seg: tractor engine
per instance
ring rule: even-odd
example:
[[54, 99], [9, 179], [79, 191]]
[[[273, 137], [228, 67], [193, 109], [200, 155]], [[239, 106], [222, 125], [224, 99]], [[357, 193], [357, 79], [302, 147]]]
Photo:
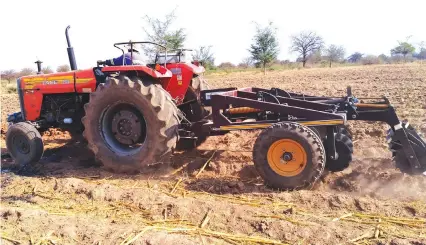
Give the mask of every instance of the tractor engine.
[[39, 125], [41, 129], [53, 126], [54, 127], [76, 128], [76, 129], [81, 127], [81, 119], [84, 115], [83, 105], [89, 101], [89, 94], [78, 94], [70, 93], [68, 94], [54, 94], [44, 95], [43, 100], [41, 108]]

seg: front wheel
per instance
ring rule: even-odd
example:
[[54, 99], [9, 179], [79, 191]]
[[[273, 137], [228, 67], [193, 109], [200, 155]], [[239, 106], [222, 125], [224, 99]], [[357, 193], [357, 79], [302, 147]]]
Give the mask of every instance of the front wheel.
[[267, 186], [274, 188], [285, 190], [296, 190], [312, 186], [324, 171], [325, 161], [325, 151], [321, 140], [316, 133], [307, 127], [296, 123], [278, 123], [263, 131], [256, 140], [253, 152], [254, 165]]
[[9, 153], [16, 163], [22, 166], [38, 162], [41, 158], [44, 150], [42, 138], [38, 130], [32, 125], [26, 122], [21, 122], [11, 125], [6, 134], [6, 143]]

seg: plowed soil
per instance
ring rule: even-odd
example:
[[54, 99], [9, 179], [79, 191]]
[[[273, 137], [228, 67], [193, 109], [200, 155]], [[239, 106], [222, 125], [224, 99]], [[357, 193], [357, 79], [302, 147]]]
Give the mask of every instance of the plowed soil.
[[[2, 156], [0, 220], [2, 244], [231, 244], [426, 244], [426, 176], [411, 176], [400, 172], [395, 168], [385, 141], [385, 131], [388, 127], [383, 123], [351, 122], [349, 126], [354, 138], [354, 160], [346, 170], [336, 173], [325, 172], [313, 189], [289, 192], [274, 191], [264, 186], [253, 165], [251, 152], [253, 143], [259, 132], [233, 132], [223, 136], [211, 137], [195, 150], [187, 152], [176, 152], [169, 163], [152, 167], [137, 175], [119, 175], [104, 170], [94, 159], [81, 137], [71, 138], [68, 133], [57, 130], [51, 130], [43, 135], [46, 150], [42, 161], [34, 166], [21, 169], [9, 158]], [[358, 97], [387, 96], [395, 107], [401, 119], [407, 119], [419, 132], [426, 133], [426, 65], [406, 65], [351, 67], [270, 72], [265, 76], [261, 73], [250, 72], [208, 75], [208, 81], [211, 88], [256, 86], [265, 88], [276, 87], [292, 91], [316, 95], [345, 96], [347, 86], [352, 86], [353, 93]], [[7, 114], [19, 110], [19, 103], [16, 95], [5, 95], [1, 94], [2, 129], [1, 140], [2, 154], [6, 152], [3, 133], [8, 129], [4, 121]], [[206, 168], [201, 172], [202, 166], [209, 160]]]

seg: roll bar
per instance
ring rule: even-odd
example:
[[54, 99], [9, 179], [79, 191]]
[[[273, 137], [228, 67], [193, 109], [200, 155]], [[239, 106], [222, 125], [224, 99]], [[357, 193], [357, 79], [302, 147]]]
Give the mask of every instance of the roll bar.
[[[121, 50], [123, 54], [123, 64], [125, 64], [124, 56], [125, 50], [120, 47], [117, 46], [122, 45], [130, 45], [131, 49], [131, 59], [133, 62], [133, 45], [136, 44], [152, 44], [160, 47], [164, 49], [165, 51], [165, 56], [167, 60], [167, 48], [163, 45], [156, 43], [148, 41], [139, 41], [135, 42], [129, 41], [131, 42], [125, 42], [115, 43], [114, 46], [115, 47]], [[166, 61], [164, 64], [165, 67], [166, 63]]]

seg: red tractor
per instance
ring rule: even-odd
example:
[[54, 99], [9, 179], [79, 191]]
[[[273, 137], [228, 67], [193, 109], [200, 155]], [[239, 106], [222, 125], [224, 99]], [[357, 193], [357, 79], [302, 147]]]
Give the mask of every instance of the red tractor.
[[177, 50], [170, 55], [164, 46], [149, 42], [133, 42], [117, 43], [113, 45], [124, 53], [121, 45], [155, 45], [160, 48], [164, 49], [165, 53], [157, 53], [153, 63], [144, 65], [100, 66], [83, 70], [77, 70], [74, 52], [68, 36], [69, 25], [65, 30], [68, 46], [68, 54], [72, 71], [45, 75], [40, 72], [42, 66], [38, 62], [38, 74], [33, 76], [24, 76], [17, 80], [21, 111], [8, 116], [10, 127], [7, 133], [6, 141], [9, 152], [16, 162], [22, 165], [38, 161], [43, 156], [43, 144], [40, 133], [51, 127], [66, 128], [73, 132], [83, 129], [83, 134], [90, 148], [105, 167], [118, 172], [127, 172], [140, 169], [144, 165], [155, 162], [172, 151], [175, 147], [188, 148], [196, 143], [197, 138], [190, 134], [185, 135], [179, 140], [178, 128], [182, 121], [199, 121], [207, 114], [199, 102], [200, 87], [204, 84], [202, 73], [206, 70], [199, 63], [190, 61], [185, 55], [185, 50]]
[[[299, 189], [311, 186], [319, 179], [325, 169], [332, 171], [342, 171], [350, 165], [354, 148], [351, 135], [345, 126], [349, 120], [383, 122], [389, 125], [387, 133], [387, 142], [399, 169], [410, 174], [426, 174], [426, 142], [407, 121], [401, 121], [394, 108], [386, 97], [376, 98], [356, 98], [349, 87], [344, 97], [327, 97], [295, 93], [277, 88], [266, 89], [257, 87], [204, 89], [201, 74], [205, 69], [197, 63], [182, 60], [184, 50], [178, 50], [173, 54], [157, 53], [153, 64], [97, 67], [85, 70], [77, 70], [73, 51], [66, 31], [71, 72], [21, 77], [17, 80], [21, 111], [11, 115], [7, 119], [11, 123], [6, 136], [7, 148], [17, 163], [25, 164], [38, 161], [44, 152], [40, 132], [50, 127], [84, 127], [83, 134], [95, 155], [105, 167], [118, 172], [131, 172], [140, 170], [144, 166], [158, 162], [176, 147], [189, 148], [196, 146], [209, 136], [222, 135], [234, 130], [262, 130], [255, 141], [253, 149], [253, 161], [257, 171], [269, 187], [290, 190]], [[153, 44], [148, 42], [115, 43], [115, 48], [120, 45]], [[209, 114], [203, 107], [210, 107]]]

